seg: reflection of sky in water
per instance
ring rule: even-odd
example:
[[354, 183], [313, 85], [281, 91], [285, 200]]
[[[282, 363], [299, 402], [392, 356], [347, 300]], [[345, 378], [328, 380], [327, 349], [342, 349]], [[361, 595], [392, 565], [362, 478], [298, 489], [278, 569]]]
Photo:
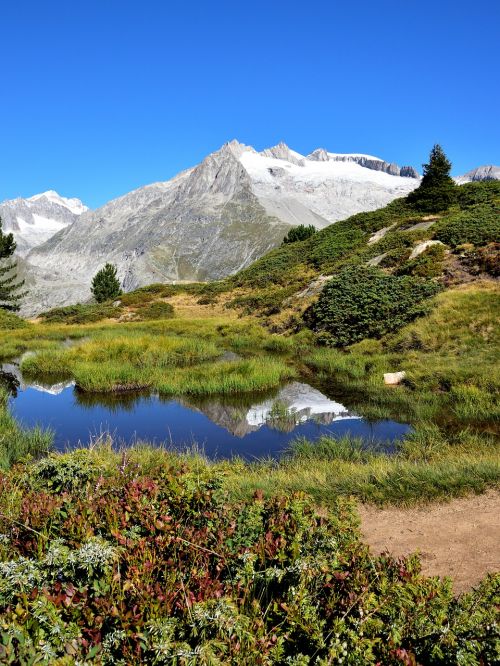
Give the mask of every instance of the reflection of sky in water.
[[56, 447], [62, 449], [88, 444], [90, 438], [108, 430], [122, 444], [129, 444], [136, 440], [144, 440], [158, 444], [163, 443], [177, 447], [197, 445], [211, 457], [229, 457], [237, 454], [248, 459], [279, 455], [293, 439], [299, 436], [314, 440], [323, 435], [341, 436], [348, 434], [372, 441], [391, 443], [401, 438], [408, 430], [408, 426], [391, 421], [368, 422], [307, 384], [293, 382], [270, 396], [247, 398], [192, 400], [184, 397], [173, 400], [167, 400], [145, 395], [101, 396], [77, 393], [69, 381], [50, 385], [25, 386], [20, 376], [20, 386], [16, 398], [11, 400], [11, 411], [18, 420], [27, 426], [38, 424], [53, 429]]

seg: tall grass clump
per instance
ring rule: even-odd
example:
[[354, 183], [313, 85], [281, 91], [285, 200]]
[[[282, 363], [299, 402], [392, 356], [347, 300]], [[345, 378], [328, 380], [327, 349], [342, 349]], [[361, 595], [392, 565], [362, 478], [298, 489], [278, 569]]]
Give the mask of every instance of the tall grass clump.
[[16, 462], [28, 456], [38, 457], [47, 453], [52, 448], [53, 434], [48, 430], [44, 430], [38, 427], [31, 429], [22, 429], [8, 411], [8, 397], [4, 390], [0, 388], [0, 469], [7, 470]]

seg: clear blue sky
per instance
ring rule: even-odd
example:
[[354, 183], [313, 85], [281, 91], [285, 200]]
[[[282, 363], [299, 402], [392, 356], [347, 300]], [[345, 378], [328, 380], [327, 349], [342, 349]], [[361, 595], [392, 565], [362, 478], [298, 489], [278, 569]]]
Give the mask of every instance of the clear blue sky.
[[77, 196], [93, 208], [140, 185], [167, 178], [192, 165], [233, 137], [261, 149], [282, 140], [304, 154], [320, 146], [336, 152], [361, 152], [420, 167], [434, 141], [443, 144], [457, 175], [479, 165], [500, 163], [500, 2], [496, 0], [455, 1], [331, 0], [202, 1], [152, 0], [20, 0], [2, 3], [0, 50], [0, 200], [54, 189], [66, 196]]

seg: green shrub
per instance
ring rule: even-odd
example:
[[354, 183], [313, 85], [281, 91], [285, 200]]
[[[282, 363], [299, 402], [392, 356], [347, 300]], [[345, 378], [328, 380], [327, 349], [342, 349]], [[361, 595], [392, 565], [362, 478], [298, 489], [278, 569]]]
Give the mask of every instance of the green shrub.
[[500, 238], [500, 206], [492, 207], [484, 204], [473, 206], [464, 211], [453, 214], [439, 221], [436, 227], [434, 238], [441, 241], [449, 246], [454, 247], [467, 243], [479, 246], [496, 241]]
[[[498, 576], [490, 576], [471, 594], [455, 599], [450, 582], [422, 576], [417, 557], [395, 559], [386, 554], [377, 557], [362, 543], [352, 502], [336, 499], [331, 511], [318, 512], [312, 502], [299, 493], [268, 498], [260, 491], [244, 501], [231, 501], [222, 488], [223, 475], [200, 462], [176, 461], [164, 452], [129, 452], [120, 456], [108, 452], [88, 451], [50, 459], [45, 465], [23, 466], [2, 477], [0, 485], [0, 662], [14, 664], [174, 664], [187, 666], [276, 664], [294, 666], [350, 663], [362, 665], [461, 664], [496, 664], [498, 653]], [[365, 459], [365, 454], [340, 443], [324, 442], [320, 455], [338, 464]], [[307, 460], [312, 452], [298, 445], [295, 455]], [[79, 475], [77, 484], [71, 477], [72, 469]]]
[[29, 326], [28, 322], [16, 315], [1, 308], [0, 309], [0, 330], [12, 330], [21, 328], [25, 328]]
[[82, 324], [94, 322], [109, 318], [117, 318], [124, 312], [120, 306], [115, 306], [111, 303], [103, 303], [101, 304], [79, 304], [55, 308], [41, 314], [40, 317], [43, 321], [52, 323], [73, 324]]
[[172, 318], [174, 315], [174, 307], [169, 303], [162, 301], [155, 301], [155, 302], [146, 304], [145, 306], [138, 309], [137, 314], [141, 320], [151, 320]]
[[475, 182], [467, 183], [458, 187], [456, 192], [457, 202], [460, 208], [465, 208], [479, 204], [486, 204], [493, 205], [500, 202], [500, 181], [481, 181]]
[[283, 240], [283, 244], [287, 244], [305, 240], [311, 236], [316, 233], [316, 228], [312, 225], [305, 226], [307, 225], [300, 224], [300, 225], [291, 228]]
[[443, 263], [446, 251], [442, 245], [435, 245], [430, 247], [424, 252], [412, 260], [405, 263], [396, 271], [395, 275], [407, 275], [426, 278], [433, 278], [441, 275], [443, 268]]
[[434, 283], [407, 276], [400, 277], [386, 274], [379, 269], [366, 267], [348, 267], [332, 278], [325, 286], [317, 302], [310, 307], [304, 315], [307, 324], [320, 334], [320, 340], [331, 346], [345, 346], [369, 337], [378, 338], [389, 332], [396, 330], [429, 310], [429, 298], [438, 292], [439, 287]]

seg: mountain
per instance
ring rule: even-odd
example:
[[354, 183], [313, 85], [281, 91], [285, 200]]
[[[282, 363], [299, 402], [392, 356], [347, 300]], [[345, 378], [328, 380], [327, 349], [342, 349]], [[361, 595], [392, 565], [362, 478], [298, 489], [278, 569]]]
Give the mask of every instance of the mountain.
[[42, 244], [55, 234], [73, 223], [77, 217], [89, 209], [78, 199], [74, 198], [70, 199], [61, 196], [56, 192], [52, 190], [25, 199], [18, 198], [0, 203], [0, 217], [3, 223], [3, 230], [14, 234], [17, 245], [17, 252], [22, 258], [32, 249]]
[[461, 184], [469, 182], [483, 181], [496, 180], [500, 180], [500, 166], [486, 165], [478, 167], [455, 179], [457, 183]]
[[24, 311], [32, 313], [50, 307], [88, 299], [91, 277], [107, 260], [117, 264], [119, 277], [126, 291], [154, 281], [203, 281], [219, 278], [236, 272], [281, 243], [289, 228], [300, 223], [323, 227], [357, 212], [374, 210], [394, 199], [405, 195], [420, 184], [416, 172], [410, 167], [400, 168], [370, 155], [340, 155], [319, 149], [305, 157], [282, 143], [261, 153], [234, 140], [207, 157], [197, 166], [181, 173], [169, 181], [148, 185], [110, 202], [98, 209], [75, 216], [73, 223], [30, 252], [28, 257], [30, 293]]

